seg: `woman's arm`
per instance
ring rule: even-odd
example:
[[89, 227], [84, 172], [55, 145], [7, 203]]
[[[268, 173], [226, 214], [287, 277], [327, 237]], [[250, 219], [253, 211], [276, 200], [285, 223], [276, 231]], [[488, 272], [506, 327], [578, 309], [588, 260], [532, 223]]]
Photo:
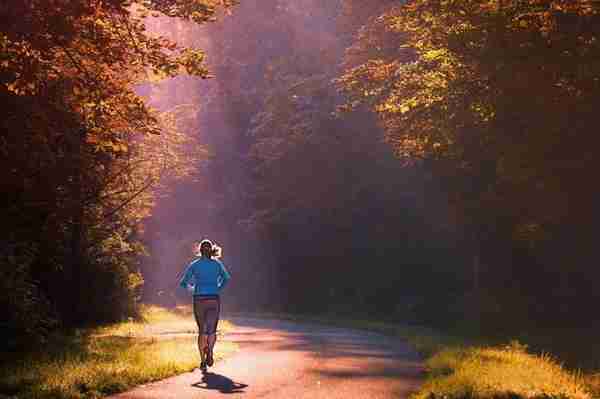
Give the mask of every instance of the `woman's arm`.
[[188, 265], [186, 270], [182, 278], [179, 283], [179, 284], [182, 288], [187, 289], [190, 283], [190, 281], [193, 277], [193, 268], [192, 266], [194, 262], [193, 262]]
[[219, 274], [220, 280], [219, 289], [223, 289], [229, 280], [230, 280], [231, 276], [223, 264], [219, 261], [217, 261], [217, 262], [219, 266]]

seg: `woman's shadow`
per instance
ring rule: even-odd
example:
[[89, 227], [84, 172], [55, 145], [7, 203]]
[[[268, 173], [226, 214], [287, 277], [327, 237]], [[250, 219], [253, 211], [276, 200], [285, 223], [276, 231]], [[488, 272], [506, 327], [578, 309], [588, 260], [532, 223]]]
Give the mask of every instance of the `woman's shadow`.
[[202, 380], [191, 385], [197, 388], [213, 390], [217, 390], [222, 393], [228, 394], [229, 393], [243, 393], [245, 388], [248, 386], [247, 384], [237, 383], [225, 376], [209, 372], [203, 374]]

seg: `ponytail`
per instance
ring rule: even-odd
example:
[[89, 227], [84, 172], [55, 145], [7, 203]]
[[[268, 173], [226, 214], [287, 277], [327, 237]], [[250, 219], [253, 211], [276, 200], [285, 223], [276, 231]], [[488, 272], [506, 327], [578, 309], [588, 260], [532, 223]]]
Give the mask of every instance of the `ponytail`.
[[205, 239], [200, 243], [199, 247], [199, 251], [202, 256], [209, 258], [220, 258], [222, 255], [222, 249], [219, 245], [214, 244], [209, 240]]
[[222, 255], [222, 248], [216, 244], [214, 244], [212, 245], [211, 256], [213, 258], [220, 258]]

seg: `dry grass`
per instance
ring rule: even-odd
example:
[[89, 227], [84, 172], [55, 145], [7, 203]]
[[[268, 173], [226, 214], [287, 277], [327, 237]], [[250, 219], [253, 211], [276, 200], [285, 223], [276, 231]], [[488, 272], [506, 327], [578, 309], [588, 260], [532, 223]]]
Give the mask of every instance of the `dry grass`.
[[589, 373], [584, 375], [583, 377], [586, 383], [592, 393], [593, 398], [600, 398], [600, 373], [596, 372], [597, 373]]
[[426, 399], [443, 398], [447, 399], [480, 398], [531, 398], [591, 399], [591, 395], [587, 390], [582, 376], [569, 372], [553, 359], [546, 355], [538, 356], [527, 353], [518, 343], [503, 348], [491, 347], [447, 348], [428, 359], [426, 363], [429, 370], [429, 379], [418, 393], [414, 395], [414, 399]]
[[[84, 330], [70, 336], [58, 335], [48, 342], [48, 352], [29, 354], [24, 358], [3, 366], [0, 370], [0, 394], [22, 398], [95, 398], [122, 391], [139, 384], [157, 380], [192, 370], [198, 365], [199, 359], [196, 347], [195, 325], [193, 319], [178, 312], [172, 312], [156, 307], [147, 307], [143, 310], [144, 322], [131, 321], [106, 327]], [[219, 342], [215, 348], [215, 356], [217, 361], [236, 349], [232, 343]], [[219, 327], [221, 332], [230, 328], [230, 324], [226, 322]]]

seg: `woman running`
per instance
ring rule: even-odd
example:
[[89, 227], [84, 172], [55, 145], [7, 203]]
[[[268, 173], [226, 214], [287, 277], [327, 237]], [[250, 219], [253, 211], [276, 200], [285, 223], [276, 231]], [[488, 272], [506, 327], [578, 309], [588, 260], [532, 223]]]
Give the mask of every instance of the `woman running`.
[[180, 282], [180, 286], [189, 290], [193, 290], [193, 305], [194, 315], [199, 329], [198, 344], [201, 359], [200, 368], [205, 373], [207, 366], [213, 366], [213, 351], [216, 340], [216, 334], [220, 310], [220, 301], [219, 294], [231, 277], [222, 263], [218, 259], [221, 255], [221, 248], [215, 245], [210, 240], [203, 240], [198, 247], [200, 257], [189, 264]]

